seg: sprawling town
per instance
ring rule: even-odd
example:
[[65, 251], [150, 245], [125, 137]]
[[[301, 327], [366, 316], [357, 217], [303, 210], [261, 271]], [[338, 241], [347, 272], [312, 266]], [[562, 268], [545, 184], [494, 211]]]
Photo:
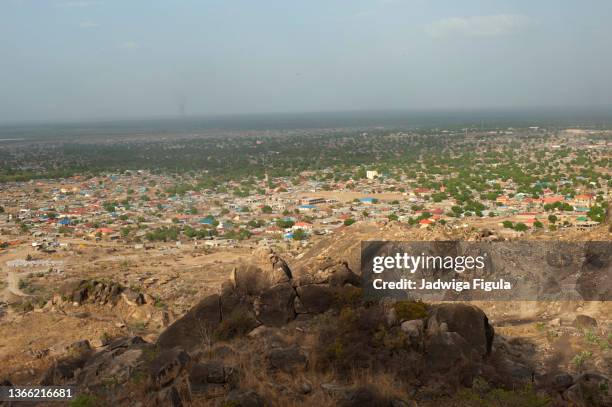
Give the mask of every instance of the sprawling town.
[[[381, 223], [398, 222], [420, 228], [475, 228], [493, 230], [500, 234], [545, 233], [562, 228], [585, 230], [602, 222], [612, 185], [610, 164], [611, 144], [609, 133], [567, 129], [554, 138], [537, 139], [525, 148], [509, 154], [502, 144], [487, 142], [487, 134], [473, 135], [482, 143], [476, 157], [464, 152], [447, 160], [422, 159], [405, 167], [384, 165], [329, 167], [316, 171], [302, 170], [293, 176], [275, 177], [245, 177], [208, 186], [199, 184], [196, 176], [177, 176], [136, 169], [85, 177], [80, 175], [59, 179], [33, 179], [26, 182], [10, 182], [2, 185], [2, 247], [7, 248], [25, 243], [42, 250], [53, 250], [61, 245], [83, 241], [116, 241], [142, 249], [156, 245], [187, 245], [211, 247], [272, 246], [288, 241], [304, 245], [317, 236], [331, 234], [356, 222], [368, 221]], [[475, 159], [468, 164], [461, 161]]]

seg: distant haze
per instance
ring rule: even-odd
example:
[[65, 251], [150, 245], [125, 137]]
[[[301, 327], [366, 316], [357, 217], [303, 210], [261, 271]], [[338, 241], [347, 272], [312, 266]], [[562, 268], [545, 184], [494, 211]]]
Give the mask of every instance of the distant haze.
[[232, 1], [182, 0], [3, 0], [0, 4], [0, 124], [14, 122], [198, 116], [277, 112], [312, 112], [405, 109], [472, 109], [544, 107], [548, 106], [584, 109], [612, 106], [612, 1], [607, 0], [577, 1], [529, 0], [504, 1], [352, 0], [240, 0]]

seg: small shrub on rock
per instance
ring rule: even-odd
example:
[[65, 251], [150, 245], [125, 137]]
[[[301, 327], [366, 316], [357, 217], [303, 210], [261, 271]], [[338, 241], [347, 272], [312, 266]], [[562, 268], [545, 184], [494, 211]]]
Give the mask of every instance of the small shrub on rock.
[[244, 336], [253, 329], [253, 319], [245, 312], [241, 312], [237, 310], [233, 312], [219, 324], [219, 326], [213, 331], [213, 337], [217, 340], [227, 341], [237, 337]]
[[427, 317], [428, 305], [420, 301], [397, 301], [393, 306], [398, 320], [403, 321], [409, 320], [420, 319]]

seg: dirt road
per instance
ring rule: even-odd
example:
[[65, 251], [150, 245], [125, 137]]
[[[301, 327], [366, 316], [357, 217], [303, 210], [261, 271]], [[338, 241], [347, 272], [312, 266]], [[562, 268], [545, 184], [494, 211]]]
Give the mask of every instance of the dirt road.
[[30, 296], [22, 291], [19, 287], [20, 279], [19, 274], [14, 272], [8, 272], [7, 277], [7, 284], [8, 282], [7, 290], [13, 294], [19, 296], [25, 297]]
[[7, 285], [4, 290], [0, 291], [0, 299], [5, 299], [12, 294], [12, 295], [22, 297], [30, 297], [30, 295], [23, 292], [19, 287], [20, 279], [21, 281], [19, 273], [9, 271], [7, 272], [6, 281]]

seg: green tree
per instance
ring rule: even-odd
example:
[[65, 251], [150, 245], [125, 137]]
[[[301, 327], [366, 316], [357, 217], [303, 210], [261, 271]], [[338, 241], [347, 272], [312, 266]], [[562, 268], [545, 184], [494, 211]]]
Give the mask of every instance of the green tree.
[[521, 232], [528, 230], [528, 226], [525, 224], [521, 222], [519, 222], [514, 225], [514, 230]]
[[275, 222], [278, 227], [283, 229], [290, 228], [293, 226], [294, 226], [295, 222], [291, 220], [287, 219], [279, 219]]
[[595, 205], [591, 207], [587, 213], [587, 216], [593, 221], [602, 223], [605, 219], [606, 213], [606, 208], [603, 206]]
[[302, 240], [306, 239], [307, 235], [304, 231], [303, 229], [298, 229], [293, 232], [293, 240]]
[[349, 226], [355, 223], [356, 222], [353, 218], [349, 218], [344, 220], [344, 224], [345, 226]]

